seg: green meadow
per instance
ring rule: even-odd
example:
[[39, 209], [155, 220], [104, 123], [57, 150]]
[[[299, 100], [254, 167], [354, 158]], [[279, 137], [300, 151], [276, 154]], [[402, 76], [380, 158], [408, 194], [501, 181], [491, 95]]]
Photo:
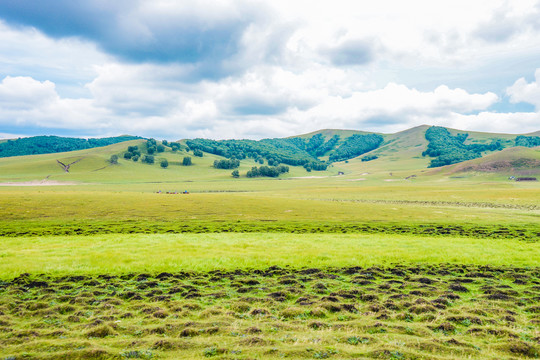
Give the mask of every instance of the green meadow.
[[[158, 156], [169, 160], [168, 169], [121, 159], [115, 166], [107, 161], [112, 154], [122, 155], [127, 143], [75, 152], [0, 159], [0, 359], [204, 359], [324, 359], [370, 358], [387, 359], [506, 359], [539, 357], [540, 239], [540, 188], [537, 182], [509, 182], [507, 173], [442, 171], [426, 170], [427, 160], [419, 156], [422, 139], [416, 132], [404, 140], [405, 149], [393, 142], [376, 150], [382, 159], [364, 163], [357, 159], [334, 164], [325, 171], [308, 171], [298, 166], [278, 178], [233, 179], [231, 171], [212, 168], [213, 161], [222, 157], [205, 153], [202, 158], [193, 157], [194, 166], [181, 166], [181, 159], [191, 153], [166, 151]], [[256, 163], [252, 160], [244, 160], [239, 169], [241, 176]], [[57, 164], [77, 161], [67, 173]]]

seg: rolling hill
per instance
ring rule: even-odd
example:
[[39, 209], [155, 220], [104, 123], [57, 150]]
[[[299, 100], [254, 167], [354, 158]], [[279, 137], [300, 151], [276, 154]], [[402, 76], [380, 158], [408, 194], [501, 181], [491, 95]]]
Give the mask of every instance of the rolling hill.
[[449, 175], [464, 173], [493, 173], [510, 176], [536, 176], [540, 175], [540, 148], [511, 147], [485, 156], [481, 158], [471, 160], [452, 165], [446, 166], [434, 171], [439, 172]]
[[101, 147], [113, 144], [137, 139], [141, 137], [124, 135], [123, 136], [103, 138], [91, 138], [87, 139], [52, 136], [37, 136], [10, 140], [0, 141], [0, 158], [25, 155], [31, 155], [53, 153], [72, 151]]
[[[350, 130], [327, 129], [282, 139], [246, 140], [228, 140], [188, 139], [175, 142], [176, 148], [166, 141], [156, 143], [165, 151], [153, 153], [155, 161], [152, 165], [141, 162], [148, 153], [147, 141], [140, 138], [82, 150], [33, 155], [13, 156], [0, 158], [0, 182], [49, 181], [95, 183], [166, 183], [220, 180], [235, 181], [245, 179], [245, 174], [254, 167], [271, 167], [278, 164], [287, 164], [290, 172], [280, 175], [282, 179], [305, 177], [321, 178], [342, 175], [344, 180], [384, 179], [388, 180], [439, 175], [447, 177], [465, 173], [478, 174], [522, 175], [539, 174], [540, 151], [536, 148], [514, 147], [517, 135], [469, 132], [423, 125], [392, 134], [381, 134]], [[426, 136], [426, 132], [436, 129], [456, 144], [452, 151], [473, 150], [477, 158], [429, 170], [435, 156], [442, 156], [437, 149], [426, 156], [426, 150], [433, 146]], [[240, 159], [238, 170], [241, 179], [233, 179], [230, 169], [219, 169], [214, 167], [214, 162], [226, 159]], [[135, 161], [123, 158], [129, 146], [137, 146], [141, 153], [141, 161]], [[182, 166], [184, 157], [192, 158], [193, 166]], [[105, 141], [131, 139], [135, 137], [116, 137]], [[116, 165], [110, 162], [112, 155], [119, 157]], [[165, 170], [159, 165], [165, 159], [169, 165]], [[203, 156], [194, 156], [194, 150], [200, 151]], [[56, 145], [61, 144], [61, 138], [54, 138]], [[533, 140], [537, 133], [525, 135]], [[74, 139], [67, 139], [68, 143], [72, 144]], [[64, 165], [70, 165], [67, 172]], [[499, 146], [496, 150], [491, 144]]]

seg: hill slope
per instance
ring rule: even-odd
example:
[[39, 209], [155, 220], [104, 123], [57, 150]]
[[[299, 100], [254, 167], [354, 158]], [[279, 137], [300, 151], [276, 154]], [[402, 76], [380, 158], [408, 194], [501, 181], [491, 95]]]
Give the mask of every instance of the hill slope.
[[33, 136], [35, 137], [22, 138], [0, 142], [0, 158], [7, 157], [30, 155], [56, 153], [81, 150], [106, 146], [118, 143], [141, 138], [137, 136], [123, 136], [103, 138], [91, 138], [87, 139], [52, 136]]
[[487, 155], [481, 158], [471, 160], [437, 169], [435, 172], [443, 173], [449, 175], [460, 173], [469, 173], [473, 172], [486, 173], [496, 173], [501, 175], [516, 176], [540, 175], [540, 148], [511, 147], [492, 154]]
[[[465, 132], [453, 129], [445, 129], [451, 139], [459, 139], [466, 149], [489, 149], [489, 143], [499, 142], [508, 148], [502, 151], [478, 151], [479, 158], [431, 171], [426, 170], [434, 157], [422, 156], [430, 143], [426, 138], [426, 132], [433, 127], [423, 125], [392, 134], [380, 134], [350, 130], [328, 129], [284, 139], [244, 140], [232, 140], [218, 141], [202, 139], [184, 140], [179, 143], [157, 143], [162, 149], [154, 153], [155, 163], [151, 165], [141, 163], [148, 151], [148, 142], [144, 140], [134, 140], [96, 148], [49, 154], [0, 158], [0, 182], [16, 182], [47, 179], [51, 180], [99, 183], [150, 183], [207, 180], [234, 180], [231, 175], [232, 169], [214, 168], [214, 162], [233, 158], [240, 159], [239, 174], [242, 179], [254, 167], [288, 164], [291, 172], [283, 174], [279, 178], [308, 177], [320, 178], [344, 173], [344, 180], [377, 179], [381, 180], [402, 179], [423, 174], [440, 174], [444, 176], [465, 172], [515, 175], [538, 174], [538, 148], [513, 148], [517, 135]], [[141, 151], [139, 162], [123, 158], [129, 146], [138, 146]], [[182, 166], [184, 156], [192, 158], [193, 166]], [[110, 164], [111, 155], [119, 156], [118, 164]], [[169, 165], [167, 169], [160, 168], [160, 163], [166, 159]], [[71, 164], [67, 173], [61, 164]], [[347, 155], [339, 160], [340, 150]], [[193, 156], [196, 148], [202, 156]], [[380, 139], [371, 143], [365, 140]]]

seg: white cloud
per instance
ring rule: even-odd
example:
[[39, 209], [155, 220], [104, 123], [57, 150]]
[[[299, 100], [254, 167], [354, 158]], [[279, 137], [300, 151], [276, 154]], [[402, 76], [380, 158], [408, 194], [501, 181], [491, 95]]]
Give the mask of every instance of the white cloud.
[[28, 77], [13, 77], [7, 76], [0, 84], [0, 106], [4, 109], [11, 110], [24, 109], [28, 108], [28, 104], [32, 104], [36, 106], [47, 106], [47, 104], [58, 100], [58, 96], [55, 89], [55, 85], [49, 81], [40, 82]]
[[536, 110], [540, 110], [540, 68], [535, 71], [535, 81], [530, 83], [529, 83], [523, 78], [518, 79], [515, 83], [506, 90], [507, 93], [510, 97], [511, 102], [516, 103], [522, 102], [526, 102], [535, 106]]
[[497, 133], [504, 133], [523, 134], [538, 131], [540, 124], [540, 114], [533, 112], [521, 113], [523, 112], [511, 113], [480, 112], [479, 114], [473, 115], [466, 115], [455, 113], [450, 117], [445, 119], [438, 124], [464, 130], [487, 131]]
[[424, 123], [431, 123], [433, 119], [447, 117], [456, 112], [468, 112], [485, 109], [497, 101], [497, 97], [494, 93], [476, 94], [470, 94], [461, 89], [450, 89], [445, 86], [440, 86], [430, 92], [422, 92], [415, 89], [410, 89], [403, 85], [391, 83], [382, 89], [354, 92], [349, 97], [330, 96], [322, 103], [304, 112], [298, 112], [291, 114], [291, 118], [299, 118], [306, 122], [313, 122], [318, 126], [339, 128], [340, 127], [379, 131], [383, 130], [390, 131], [402, 130], [409, 126], [418, 125]]
[[[19, 124], [19, 128], [10, 127], [9, 132], [22, 133], [25, 126], [73, 129], [109, 135], [124, 133], [147, 136], [179, 138], [199, 136], [221, 138], [286, 136], [329, 127], [391, 132], [426, 123], [474, 130], [519, 132], [539, 130], [538, 113], [490, 113], [489, 108], [500, 101], [499, 94], [516, 79], [530, 74], [530, 70], [507, 64], [524, 58], [537, 59], [540, 52], [540, 22], [530, 14], [539, 13], [540, 3], [530, 0], [494, 0], [435, 2], [426, 0], [362, 2], [353, 0], [315, 0], [307, 5], [302, 0], [190, 2], [160, 0], [135, 2], [122, 12], [114, 10], [107, 21], [118, 21], [107, 29], [121, 29], [117, 39], [105, 32], [85, 37], [52, 39], [34, 28], [10, 27], [0, 21], [0, 80], [0, 124]], [[209, 65], [187, 60], [189, 54], [175, 54], [174, 50], [184, 42], [182, 36], [190, 36], [186, 49], [213, 34], [202, 31], [199, 39], [195, 29], [220, 29], [231, 26], [224, 38], [231, 39], [232, 52], [215, 60], [219, 65], [214, 73]], [[540, 109], [540, 73], [538, 69], [535, 81], [518, 80], [505, 91], [513, 103], [528, 102]], [[127, 41], [123, 53], [114, 58], [103, 51], [118, 41]], [[175, 30], [176, 22], [188, 18], [195, 26], [188, 35]], [[153, 44], [164, 44], [166, 61], [159, 61], [160, 55], [143, 53]], [[209, 41], [199, 55], [214, 65], [214, 49]], [[482, 87], [469, 86], [478, 79], [490, 79], [490, 83]], [[500, 80], [509, 68], [514, 72]], [[177, 55], [184, 60], [170, 62]]]
[[106, 128], [111, 125], [108, 121], [107, 110], [94, 107], [91, 99], [76, 99], [62, 98], [57, 94], [54, 83], [47, 81], [41, 82], [29, 77], [5, 77], [0, 84], [0, 124], [9, 125], [29, 126], [75, 129], [94, 129], [95, 127]]
[[0, 20], [0, 62], [1, 66], [0, 75], [4, 76], [9, 75], [13, 77], [18, 76], [27, 76], [42, 80], [49, 80], [57, 84], [57, 91], [66, 96], [82, 96], [87, 95], [83, 85], [94, 78], [96, 74], [94, 67], [99, 64], [103, 64], [110, 61], [110, 57], [96, 50], [96, 46], [89, 42], [85, 42], [75, 38], [70, 38], [55, 40], [44, 35], [35, 29], [29, 28], [11, 28]]

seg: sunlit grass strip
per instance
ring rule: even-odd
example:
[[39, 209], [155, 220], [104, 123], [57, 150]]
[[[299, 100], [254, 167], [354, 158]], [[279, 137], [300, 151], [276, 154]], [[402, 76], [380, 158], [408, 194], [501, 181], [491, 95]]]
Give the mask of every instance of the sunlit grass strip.
[[540, 224], [533, 223], [516, 225], [494, 224], [477, 224], [413, 223], [390, 223], [372, 222], [368, 223], [352, 222], [323, 222], [309, 221], [305, 222], [289, 221], [238, 221], [234, 222], [214, 221], [156, 221], [130, 220], [118, 221], [93, 221], [63, 222], [54, 221], [0, 221], [0, 237], [65, 236], [77, 235], [88, 236], [111, 234], [167, 234], [196, 233], [271, 233], [320, 234], [324, 233], [341, 234], [376, 234], [420, 236], [490, 238], [531, 241], [540, 241]]
[[535, 267], [540, 265], [540, 244], [496, 239], [476, 239], [453, 237], [442, 238], [401, 235], [317, 234], [284, 234], [274, 233], [230, 234], [220, 233], [215, 234], [162, 234], [100, 235], [84, 237], [57, 236], [47, 237], [4, 238], [0, 247], [0, 278], [11, 278], [21, 273], [78, 274], [115, 274], [141, 272], [207, 271], [217, 269], [265, 268], [274, 265], [298, 268], [307, 267], [362, 266], [401, 264], [450, 263], [507, 266], [530, 266]]

